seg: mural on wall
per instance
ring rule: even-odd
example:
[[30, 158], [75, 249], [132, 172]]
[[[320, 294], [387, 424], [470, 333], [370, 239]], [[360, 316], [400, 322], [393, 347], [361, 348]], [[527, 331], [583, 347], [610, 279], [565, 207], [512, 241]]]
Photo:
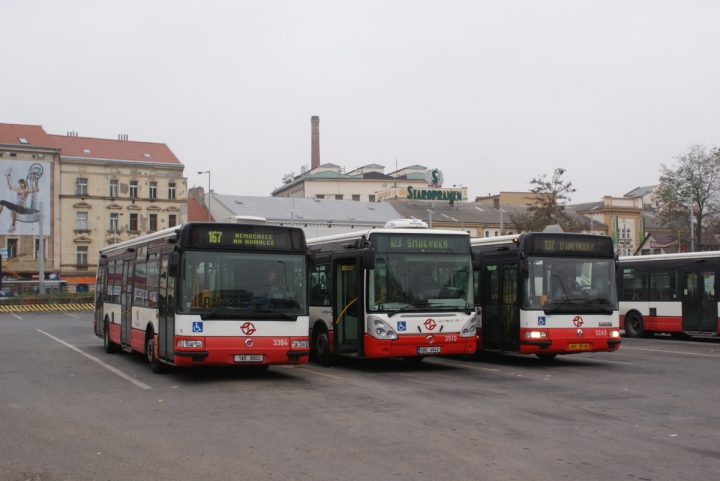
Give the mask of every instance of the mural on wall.
[[0, 164], [0, 172], [4, 172], [4, 179], [0, 179], [0, 235], [39, 235], [40, 207], [42, 203], [43, 210], [43, 235], [50, 235], [51, 189], [50, 181], [51, 173], [51, 163], [47, 162], [3, 161]]

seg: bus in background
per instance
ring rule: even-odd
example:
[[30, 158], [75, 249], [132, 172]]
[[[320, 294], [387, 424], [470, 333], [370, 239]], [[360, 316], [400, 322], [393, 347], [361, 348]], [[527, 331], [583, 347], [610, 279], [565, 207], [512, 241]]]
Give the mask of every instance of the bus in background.
[[615, 276], [616, 261], [611, 237], [566, 233], [539, 232], [504, 236], [472, 239], [472, 247], [478, 267], [476, 300], [481, 312], [481, 324], [479, 328], [478, 352], [487, 351], [533, 354], [542, 359], [550, 359], [560, 354], [617, 350], [620, 344], [618, 306], [616, 295]]
[[315, 258], [315, 270], [310, 276], [311, 350], [321, 364], [332, 365], [337, 355], [363, 358], [403, 357], [407, 362], [421, 362], [426, 355], [467, 354], [475, 351], [475, 320], [472, 266], [469, 235], [465, 232], [432, 230], [423, 222], [415, 220], [390, 221], [382, 228], [324, 237], [308, 240], [308, 245]]
[[101, 250], [97, 274], [94, 331], [103, 340], [106, 353], [118, 350], [144, 352], [154, 373], [163, 372], [170, 366], [242, 365], [263, 369], [275, 364], [301, 364], [309, 359], [307, 295], [307, 270], [309, 257], [303, 232], [300, 228], [253, 224], [200, 222], [189, 223], [112, 245]]
[[683, 337], [687, 335], [718, 335], [720, 323], [718, 318], [717, 281], [720, 264], [720, 252], [703, 252], [620, 257], [619, 269], [617, 278], [621, 325], [625, 330], [625, 335], [629, 337], [640, 337], [657, 333], [668, 333], [676, 337]]

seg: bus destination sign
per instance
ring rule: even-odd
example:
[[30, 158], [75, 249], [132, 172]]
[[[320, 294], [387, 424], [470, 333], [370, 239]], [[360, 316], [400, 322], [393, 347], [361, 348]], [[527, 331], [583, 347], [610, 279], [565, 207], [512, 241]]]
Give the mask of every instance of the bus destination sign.
[[279, 227], [238, 225], [228, 224], [215, 224], [211, 225], [197, 225], [193, 227], [192, 244], [197, 246], [230, 247], [243, 249], [276, 250], [304, 250], [300, 238], [299, 231]]
[[462, 236], [441, 236], [395, 235], [378, 235], [375, 244], [380, 252], [394, 251], [413, 252], [467, 252], [469, 243], [467, 238]]
[[553, 236], [541, 235], [535, 235], [533, 238], [533, 253], [538, 254], [552, 254], [585, 255], [613, 256], [612, 240], [608, 237], [592, 236], [585, 236], [581, 239], [560, 235]]

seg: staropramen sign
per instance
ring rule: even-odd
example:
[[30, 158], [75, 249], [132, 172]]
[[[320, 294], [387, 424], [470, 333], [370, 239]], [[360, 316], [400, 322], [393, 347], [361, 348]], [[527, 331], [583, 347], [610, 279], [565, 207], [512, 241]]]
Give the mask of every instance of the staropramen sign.
[[426, 172], [425, 179], [429, 187], [434, 188], [441, 188], [444, 181], [444, 178], [441, 170], [436, 168], [434, 169], [428, 169]]
[[444, 177], [442, 171], [436, 168], [426, 170], [425, 179], [430, 189], [428, 190], [422, 190], [416, 189], [411, 186], [407, 187], [407, 199], [428, 200], [460, 201], [463, 199], [463, 195], [462, 191], [443, 190], [435, 190], [437, 189], [441, 189], [444, 181]]

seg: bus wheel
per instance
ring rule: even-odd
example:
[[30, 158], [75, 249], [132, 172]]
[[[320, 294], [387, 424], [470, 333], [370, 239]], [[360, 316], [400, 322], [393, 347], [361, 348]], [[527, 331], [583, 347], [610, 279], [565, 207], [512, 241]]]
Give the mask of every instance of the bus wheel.
[[540, 359], [545, 361], [554, 359], [557, 357], [557, 353], [536, 353], [535, 355]]
[[642, 318], [637, 314], [632, 314], [627, 316], [625, 320], [625, 333], [628, 337], [633, 338], [638, 338], [643, 336], [644, 332], [644, 328]]
[[146, 346], [146, 355], [153, 373], [158, 374], [164, 373], [168, 371], [168, 366], [163, 363], [156, 357], [154, 352], [155, 348], [155, 342], [153, 333], [149, 332], [147, 337]]
[[109, 323], [105, 320], [103, 330], [103, 343], [104, 351], [109, 354], [117, 353], [117, 348], [118, 346], [109, 339]]
[[404, 362], [410, 365], [418, 365], [426, 358], [423, 356], [409, 356], [407, 357], [403, 357]]
[[323, 331], [314, 336], [313, 345], [316, 357], [319, 363], [325, 366], [332, 366], [335, 362], [335, 355], [330, 350], [330, 343], [327, 331]]

